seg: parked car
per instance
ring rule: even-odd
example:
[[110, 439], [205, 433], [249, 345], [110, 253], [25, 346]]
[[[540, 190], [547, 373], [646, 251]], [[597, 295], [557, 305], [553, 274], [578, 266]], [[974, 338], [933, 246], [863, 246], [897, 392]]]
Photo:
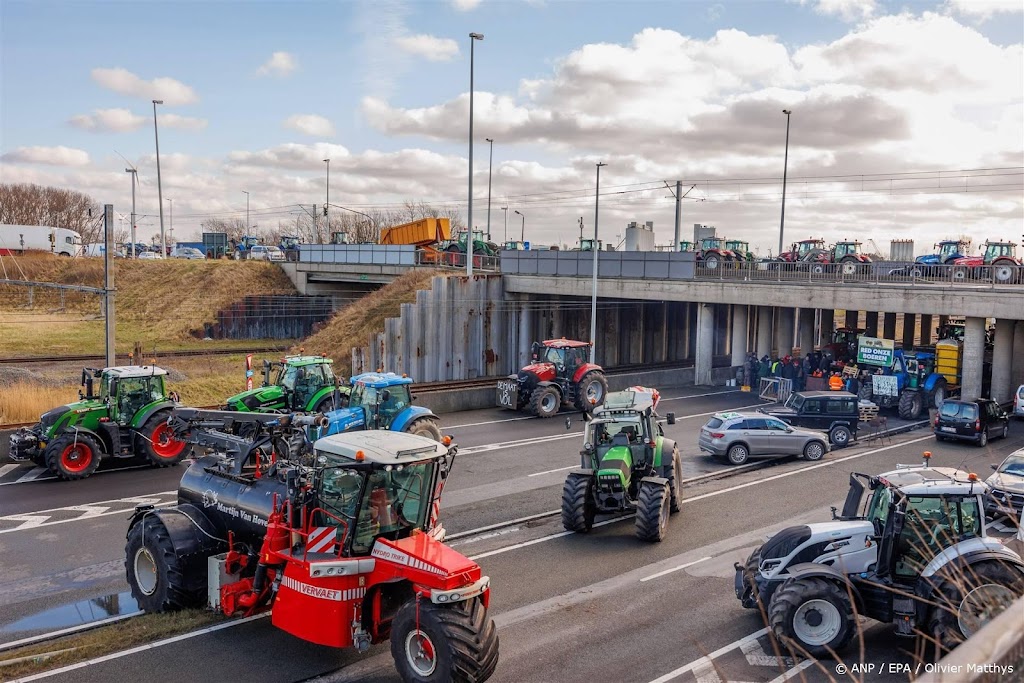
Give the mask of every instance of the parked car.
[[285, 254], [279, 247], [272, 245], [254, 245], [249, 251], [248, 257], [250, 260], [279, 261], [285, 261]]
[[788, 425], [779, 419], [760, 413], [726, 412], [716, 414], [702, 427], [698, 442], [701, 450], [733, 465], [742, 465], [752, 456], [775, 455], [799, 455], [808, 460], [814, 461], [822, 459], [830, 448], [825, 436], [819, 432], [797, 429]]
[[1008, 434], [1009, 417], [1002, 409], [998, 403], [990, 399], [977, 399], [973, 401], [949, 400], [944, 401], [938, 410], [934, 424], [934, 433], [937, 441], [944, 441], [945, 439], [971, 441], [983, 447], [987, 445], [989, 438], [1005, 438]]
[[1017, 388], [1014, 398], [1012, 408], [1012, 415], [1020, 419], [1024, 419], [1024, 383]]
[[758, 411], [780, 419], [788, 424], [808, 429], [819, 430], [827, 433], [830, 443], [837, 447], [847, 446], [851, 440], [856, 438], [859, 420], [858, 397], [852, 393], [839, 391], [807, 391], [793, 393], [783, 406], [775, 406], [762, 409]]
[[176, 258], [194, 260], [205, 260], [205, 256], [202, 251], [194, 247], [182, 247], [172, 251], [170, 255], [171, 258]]
[[152, 260], [163, 259], [159, 252], [153, 251], [147, 251], [137, 254], [136, 258], [144, 260]]
[[985, 500], [985, 511], [987, 516], [992, 517], [1006, 516], [1019, 521], [1024, 515], [1024, 447], [1010, 454], [998, 465], [992, 463], [991, 467], [996, 472], [986, 480], [989, 490], [988, 495]]

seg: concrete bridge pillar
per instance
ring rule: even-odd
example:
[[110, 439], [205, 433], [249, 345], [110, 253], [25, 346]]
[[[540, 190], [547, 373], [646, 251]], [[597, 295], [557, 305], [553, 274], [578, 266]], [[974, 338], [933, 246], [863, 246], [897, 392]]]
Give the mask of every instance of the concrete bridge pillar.
[[1015, 332], [1015, 320], [999, 319], [996, 323], [994, 346], [992, 360], [992, 375], [991, 398], [1000, 403], [1010, 402], [1017, 385], [1011, 386], [1012, 367]]
[[982, 392], [982, 377], [985, 346], [985, 319], [976, 317], [966, 317], [964, 345], [963, 350], [961, 399], [966, 400], [973, 400], [980, 397]]
[[934, 332], [932, 315], [928, 314], [922, 314], [920, 318], [920, 344], [923, 346], [929, 346], [932, 342], [932, 336]]
[[772, 307], [760, 306], [757, 309], [757, 332], [756, 353], [759, 360], [765, 356], [770, 356], [772, 349], [772, 333], [773, 311]]
[[695, 365], [695, 385], [710, 385], [712, 381], [712, 367], [714, 346], [715, 304], [698, 303], [697, 307]]
[[815, 323], [816, 311], [812, 308], [801, 308], [798, 313], [799, 321], [799, 325], [798, 344], [800, 348], [803, 357], [813, 349], [815, 336]]
[[883, 338], [896, 340], [896, 313], [887, 312], [883, 314]]
[[902, 340], [904, 349], [910, 349], [915, 345], [916, 331], [916, 324], [917, 322], [916, 315], [912, 314], [903, 314], [903, 321]]
[[790, 354], [795, 343], [794, 327], [796, 318], [795, 313], [795, 309], [787, 307], [776, 307], [776, 320], [773, 350], [777, 355], [780, 358]]
[[1017, 387], [1024, 383], [1024, 321], [1016, 321], [1014, 328], [1013, 358], [1011, 364], [1011, 391], [1015, 391]]
[[869, 311], [866, 312], [865, 335], [871, 337], [878, 337], [878, 312]]
[[520, 303], [519, 318], [519, 326], [518, 363], [517, 368], [523, 367], [529, 363], [531, 346], [533, 342], [532, 315], [530, 305], [530, 295], [524, 295]]
[[[844, 327], [852, 329], [857, 329], [859, 322], [859, 311], [855, 311], [847, 310], [845, 313]], [[831, 338], [828, 340], [831, 341]]]
[[815, 346], [820, 347], [830, 342], [835, 323], [835, 310], [831, 309], [820, 309], [820, 322], [817, 332]]
[[749, 314], [749, 307], [745, 305], [732, 305], [731, 365], [735, 367], [743, 365], [746, 361], [747, 345], [747, 333]]

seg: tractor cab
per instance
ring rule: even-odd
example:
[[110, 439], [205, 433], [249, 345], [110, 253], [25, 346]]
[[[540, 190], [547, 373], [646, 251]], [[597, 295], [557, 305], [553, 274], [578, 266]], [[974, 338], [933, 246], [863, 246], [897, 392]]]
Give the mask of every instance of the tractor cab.
[[[326, 437], [314, 443], [316, 470], [313, 486], [318, 504], [313, 513], [312, 526], [334, 528], [332, 550], [344, 557], [369, 555], [377, 539], [397, 541], [419, 532], [431, 532], [436, 522], [436, 509], [445, 480], [451, 468], [456, 449], [426, 438], [413, 435], [366, 431], [341, 437]], [[322, 551], [320, 544], [305, 550]], [[436, 535], [443, 536], [443, 530], [439, 529]]]
[[692, 252], [695, 250], [695, 246], [694, 242], [688, 241], [680, 241], [678, 251], [681, 252]]
[[588, 238], [581, 238], [579, 241], [579, 251], [601, 251], [603, 248], [603, 240], [596, 240]]
[[949, 240], [943, 241], [936, 244], [938, 260], [941, 263], [945, 263], [953, 259], [963, 257], [970, 248], [970, 241], [960, 240]]
[[845, 257], [851, 256], [856, 257], [860, 256], [861, 252], [860, 251], [861, 243], [854, 241], [844, 241], [840, 242], [837, 242], [834, 247], [834, 254], [833, 259], [838, 262]]
[[100, 399], [109, 405], [109, 420], [118, 424], [126, 425], [131, 422], [138, 412], [151, 403], [165, 400], [164, 379], [167, 371], [154, 367], [122, 367], [105, 369], [100, 378]]
[[748, 241], [732, 240], [727, 240], [725, 244], [725, 248], [730, 251], [733, 252], [736, 257], [743, 260], [752, 260], [753, 256], [750, 251]]
[[389, 429], [396, 416], [404, 409], [412, 404], [410, 389], [413, 379], [389, 373], [384, 375], [375, 373], [368, 373], [352, 377], [353, 386], [349, 398], [350, 410], [362, 412], [364, 423], [369, 429]]
[[986, 264], [991, 264], [999, 258], [1016, 259], [1015, 255], [1016, 243], [1010, 242], [994, 242], [990, 241], [985, 243], [984, 248], [983, 259]]
[[282, 250], [297, 249], [300, 242], [299, 238], [296, 236], [283, 235], [280, 239], [279, 246]]
[[822, 254], [826, 251], [824, 238], [812, 238], [793, 243], [790, 248], [790, 251], [780, 254], [781, 259], [789, 262], [809, 260], [818, 254]]
[[723, 250], [727, 248], [724, 245], [724, 239], [720, 237], [704, 237], [701, 242], [701, 248], [703, 251], [716, 250]]
[[333, 360], [323, 355], [300, 355], [288, 355], [277, 361], [263, 361], [263, 381], [260, 387], [248, 390], [228, 398], [224, 409], [238, 411], [272, 412], [283, 410], [305, 412], [324, 412], [334, 407], [334, 387]]
[[525, 250], [525, 243], [520, 241], [512, 240], [505, 242], [503, 246], [503, 250], [512, 251], [521, 251]]

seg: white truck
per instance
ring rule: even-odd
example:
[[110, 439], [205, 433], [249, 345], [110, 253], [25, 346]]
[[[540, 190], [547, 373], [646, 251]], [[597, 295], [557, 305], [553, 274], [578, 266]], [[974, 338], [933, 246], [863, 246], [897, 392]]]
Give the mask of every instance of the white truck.
[[0, 228], [0, 255], [19, 255], [31, 251], [46, 251], [57, 255], [71, 257], [84, 255], [81, 235], [75, 231], [59, 227], [3, 224]]

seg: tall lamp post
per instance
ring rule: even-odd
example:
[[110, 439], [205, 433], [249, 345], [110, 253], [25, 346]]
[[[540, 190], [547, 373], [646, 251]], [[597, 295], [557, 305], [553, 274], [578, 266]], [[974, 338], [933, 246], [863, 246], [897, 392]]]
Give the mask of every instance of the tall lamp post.
[[170, 198], [166, 199], [169, 203], [169, 226], [168, 231], [173, 245], [173, 200]]
[[783, 238], [785, 209], [786, 187], [788, 164], [788, 148], [790, 121], [791, 110], [782, 110], [787, 117], [786, 130], [785, 154], [784, 161], [784, 176], [783, 183], [779, 241], [778, 254], [783, 254]]
[[489, 162], [488, 185], [488, 200], [487, 223], [487, 239], [489, 243], [491, 240], [491, 198], [493, 155], [493, 144], [494, 140], [490, 138], [485, 138], [489, 143]]
[[600, 168], [607, 165], [600, 161], [596, 166], [595, 212], [595, 221], [593, 249], [592, 298], [591, 315], [590, 338], [591, 343], [589, 363], [595, 363], [596, 341], [596, 312], [597, 290], [598, 262], [598, 254], [599, 250], [598, 235], [599, 192], [600, 184]]
[[132, 208], [130, 232], [131, 238], [130, 254], [131, 258], [136, 258], [136, 203], [135, 186], [137, 179], [137, 171], [135, 168], [125, 169], [126, 173], [132, 174]]
[[509, 207], [505, 206], [500, 208], [504, 213], [504, 243], [507, 243], [508, 212]]
[[521, 237], [521, 243], [525, 243], [525, 215], [519, 211], [515, 209], [515, 214], [522, 216]]
[[474, 247], [473, 234], [473, 136], [474, 102], [474, 52], [475, 42], [484, 38], [483, 34], [473, 32], [469, 34], [471, 41], [471, 55], [469, 101], [469, 140], [468, 163], [469, 168], [468, 193], [468, 229], [466, 249], [467, 271], [467, 276], [472, 278], [472, 268]]
[[158, 186], [158, 200], [160, 219], [161, 251], [161, 258], [167, 257], [166, 248], [166, 242], [164, 228], [164, 221], [161, 176], [158, 131], [156, 105], [163, 104], [163, 100], [152, 100], [154, 116], [154, 127], [156, 151], [156, 159]]
[[330, 234], [329, 203], [329, 180], [330, 158], [322, 160], [327, 164], [326, 192], [326, 204], [325, 202], [324, 212], [326, 219], [328, 237]]
[[246, 196], [246, 224], [245, 229], [242, 236], [249, 234], [249, 191], [242, 191]]

